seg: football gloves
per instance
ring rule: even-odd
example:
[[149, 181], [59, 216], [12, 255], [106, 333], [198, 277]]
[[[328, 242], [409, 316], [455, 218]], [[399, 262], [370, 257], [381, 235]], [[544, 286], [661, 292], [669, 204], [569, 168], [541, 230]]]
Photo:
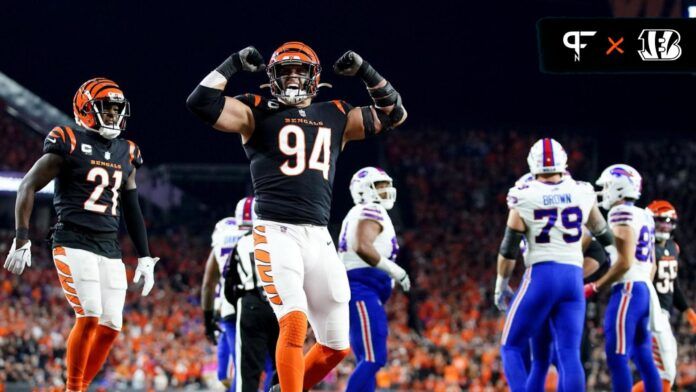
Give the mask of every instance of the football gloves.
[[509, 278], [505, 278], [500, 275], [498, 275], [496, 279], [494, 297], [495, 306], [501, 311], [506, 311], [508, 307], [508, 300], [515, 294], [509, 285]]
[[4, 264], [4, 268], [14, 274], [20, 275], [24, 271], [25, 267], [31, 266], [31, 241], [28, 240], [24, 245], [17, 249], [16, 246], [16, 239], [14, 239], [10, 250]]
[[138, 265], [136, 269], [133, 281], [134, 283], [138, 283], [143, 276], [144, 278], [144, 283], [142, 292], [142, 296], [147, 296], [150, 292], [154, 285], [154, 269], [155, 265], [159, 259], [158, 257], [153, 258], [151, 257], [139, 257], [138, 260]]

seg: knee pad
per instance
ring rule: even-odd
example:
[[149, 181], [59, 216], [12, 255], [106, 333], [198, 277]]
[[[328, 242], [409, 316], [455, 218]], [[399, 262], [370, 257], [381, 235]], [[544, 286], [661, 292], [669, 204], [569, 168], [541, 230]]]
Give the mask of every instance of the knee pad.
[[286, 344], [292, 347], [303, 347], [307, 332], [307, 317], [302, 311], [292, 311], [284, 316], [279, 320], [280, 334], [284, 339], [278, 339], [279, 344], [282, 341]]

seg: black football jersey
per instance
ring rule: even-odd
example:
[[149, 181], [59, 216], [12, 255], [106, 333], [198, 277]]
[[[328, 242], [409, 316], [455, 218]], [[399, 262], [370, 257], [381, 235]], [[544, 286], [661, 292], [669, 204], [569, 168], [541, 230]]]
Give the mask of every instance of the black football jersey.
[[325, 226], [329, 223], [333, 184], [337, 159], [342, 147], [343, 137], [350, 105], [343, 101], [334, 101], [314, 103], [304, 108], [291, 107], [256, 95], [248, 94], [236, 98], [251, 108], [255, 122], [255, 129], [251, 137], [243, 147], [249, 160], [256, 200], [256, 210], [258, 218], [294, 224], [311, 224]]
[[55, 127], [44, 140], [44, 153], [51, 153], [63, 156], [64, 162], [60, 172], [55, 181], [54, 204], [59, 222], [75, 227], [86, 233], [114, 233], [118, 231], [121, 212], [120, 195], [129, 176], [134, 169], [143, 165], [140, 151], [135, 143], [121, 138], [110, 140], [103, 138], [97, 133], [79, 128]]
[[657, 262], [657, 269], [655, 274], [653, 283], [657, 292], [661, 307], [667, 310], [671, 310], [673, 306], [675, 292], [678, 288], [677, 274], [678, 270], [679, 247], [673, 239], [668, 239], [663, 247], [658, 243], [655, 244], [655, 254]]

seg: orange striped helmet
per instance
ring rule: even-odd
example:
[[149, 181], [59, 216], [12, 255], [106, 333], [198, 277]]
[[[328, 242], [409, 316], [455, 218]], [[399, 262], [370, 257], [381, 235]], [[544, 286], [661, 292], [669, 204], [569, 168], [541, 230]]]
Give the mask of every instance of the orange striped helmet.
[[[102, 77], [98, 77], [89, 80], [82, 84], [75, 94], [73, 101], [73, 110], [76, 123], [81, 126], [100, 133], [103, 136], [110, 139], [116, 137], [121, 131], [125, 130], [126, 124], [126, 120], [130, 115], [130, 107], [129, 103], [120, 87], [113, 81]], [[117, 105], [118, 109], [118, 113], [116, 119], [110, 124], [105, 123], [105, 116], [108, 109], [106, 104], [113, 103]]]
[[655, 221], [655, 236], [658, 240], [663, 241], [669, 239], [673, 230], [676, 228], [678, 217], [675, 207], [670, 202], [663, 200], [654, 200], [646, 207], [652, 214]]
[[[321, 70], [319, 59], [314, 50], [302, 42], [294, 41], [282, 44], [272, 55], [267, 66], [267, 72], [270, 79], [271, 92], [274, 97], [289, 105], [295, 105], [307, 99], [316, 96], [318, 90]], [[292, 83], [292, 79], [299, 79], [299, 84]], [[294, 68], [287, 66], [295, 66]]]

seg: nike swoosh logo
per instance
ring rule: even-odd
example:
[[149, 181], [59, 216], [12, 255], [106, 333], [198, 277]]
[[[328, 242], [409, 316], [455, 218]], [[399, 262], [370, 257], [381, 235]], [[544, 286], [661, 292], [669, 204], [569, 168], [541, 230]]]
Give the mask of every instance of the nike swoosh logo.
[[52, 143], [56, 143], [56, 139], [48, 138], [46, 139]]
[[326, 245], [330, 245], [333, 243], [330, 241], [326, 243], [328, 244]]

